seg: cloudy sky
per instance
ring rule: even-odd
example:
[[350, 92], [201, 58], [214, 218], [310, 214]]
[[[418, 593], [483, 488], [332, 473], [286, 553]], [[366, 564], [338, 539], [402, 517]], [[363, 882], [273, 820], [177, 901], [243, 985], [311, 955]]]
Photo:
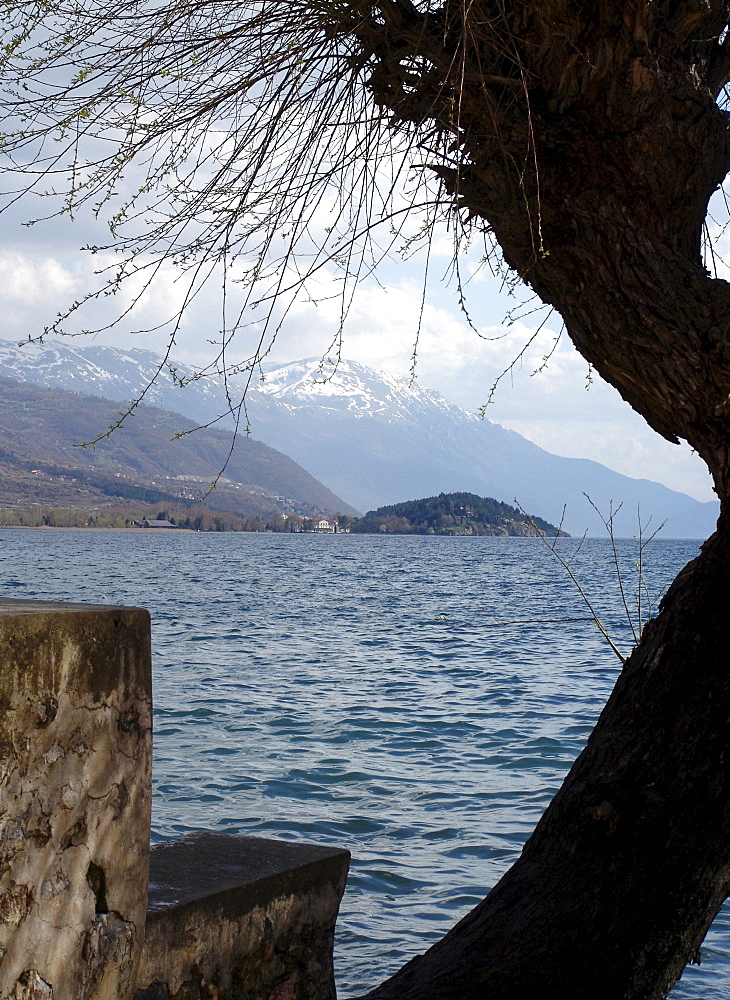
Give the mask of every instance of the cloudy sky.
[[[589, 368], [563, 335], [555, 346], [562, 325], [558, 315], [534, 310], [536, 303], [523, 302], [521, 293], [513, 294], [488, 269], [466, 261], [468, 305], [475, 333], [459, 308], [457, 290], [443, 277], [448, 270], [452, 249], [449, 239], [435, 240], [417, 351], [417, 380], [466, 409], [477, 410], [489, 401], [492, 384], [513, 363], [543, 321], [542, 330], [512, 370], [502, 378], [485, 413], [488, 418], [514, 430], [557, 455], [591, 458], [632, 477], [652, 479], [703, 500], [714, 499], [704, 464], [685, 446], [677, 447], [662, 440]], [[4, 236], [0, 258], [0, 302], [3, 318], [2, 338], [21, 340], [38, 334], [58, 313], [92, 286], [94, 267], [106, 260], [78, 250], [84, 243], [104, 241], [105, 233], [95, 233], [92, 224], [53, 221], [28, 228], [21, 224], [29, 209], [2, 216]], [[403, 376], [409, 375], [423, 294], [422, 259], [389, 261], [379, 270], [379, 281], [369, 280], [356, 291], [348, 316], [343, 347], [344, 357]], [[325, 270], [319, 278], [318, 304], [301, 300], [293, 305], [270, 356], [272, 361], [285, 362], [326, 353], [338, 329], [339, 302], [327, 299], [328, 283], [336, 277]], [[134, 317], [114, 331], [95, 335], [96, 343], [163, 349], [165, 334], [131, 335], [130, 330], [155, 324], [166, 317], [179, 302], [183, 291], [177, 274], [168, 268], [142, 299]], [[187, 363], [206, 364], [222, 326], [219, 282], [213, 280], [189, 308], [177, 338], [174, 356]], [[94, 306], [85, 320], [89, 326], [100, 326], [127, 302], [123, 295]], [[246, 358], [257, 335], [257, 327], [240, 332], [232, 357]]]

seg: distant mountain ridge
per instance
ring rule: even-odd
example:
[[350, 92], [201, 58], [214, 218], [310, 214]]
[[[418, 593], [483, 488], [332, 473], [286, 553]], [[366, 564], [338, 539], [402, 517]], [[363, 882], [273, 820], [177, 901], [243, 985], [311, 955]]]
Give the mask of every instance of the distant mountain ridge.
[[465, 491], [514, 503], [560, 525], [573, 534], [605, 534], [604, 526], [584, 494], [588, 494], [603, 513], [623, 505], [613, 522], [617, 536], [637, 534], [639, 516], [654, 527], [666, 521], [663, 537], [706, 537], [714, 530], [719, 510], [718, 502], [702, 503], [654, 482], [626, 477], [590, 460], [558, 458], [517, 434], [448, 402], [439, 393], [352, 362], [342, 362], [329, 380], [321, 376], [317, 358], [282, 366], [266, 374], [248, 408], [257, 436], [288, 452], [336, 491], [366, 510], [402, 501], [410, 497]]
[[[624, 504], [614, 523], [617, 535], [636, 535], [638, 510], [644, 522], [651, 518], [653, 528], [666, 519], [665, 537], [705, 538], [713, 531], [720, 507], [716, 502], [703, 503], [648, 480], [630, 479], [589, 460], [555, 457], [515, 433], [453, 405], [436, 392], [352, 362], [343, 362], [323, 375], [318, 358], [273, 367], [249, 391], [247, 406], [253, 436], [290, 457], [352, 506], [365, 511], [418, 496], [465, 491], [519, 505], [559, 525], [565, 509], [564, 528], [572, 533], [604, 534], [603, 526], [583, 494], [587, 493], [602, 511]], [[6, 374], [27, 381], [88, 392], [127, 401], [136, 396], [159, 369], [160, 359], [146, 351], [95, 346], [69, 347], [59, 343], [23, 349], [0, 341], [0, 361]], [[217, 416], [225, 407], [222, 380], [218, 377], [198, 379], [181, 390], [169, 371], [164, 370], [144, 399], [204, 424]], [[189, 366], [174, 364], [183, 379], [193, 374]]]
[[231, 432], [195, 430], [195, 423], [168, 411], [142, 405], [124, 425], [94, 447], [80, 448], [116, 421], [120, 404], [101, 398], [0, 378], [0, 501], [6, 504], [37, 503], [65, 506], [76, 502], [86, 506], [99, 498], [163, 503], [171, 501], [195, 502], [219, 479], [205, 501], [212, 509], [248, 515], [267, 515], [287, 511], [306, 516], [322, 513], [357, 514], [356, 510], [339, 498], [289, 458], [266, 445], [241, 435], [230, 458]]

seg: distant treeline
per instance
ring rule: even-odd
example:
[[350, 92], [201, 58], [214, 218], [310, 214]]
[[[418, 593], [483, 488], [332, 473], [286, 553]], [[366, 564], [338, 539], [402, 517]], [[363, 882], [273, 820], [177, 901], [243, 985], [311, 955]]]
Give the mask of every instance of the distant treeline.
[[[483, 498], [471, 493], [442, 494], [437, 496], [378, 508], [361, 518], [339, 515], [330, 519], [330, 524], [336, 520], [338, 529], [350, 533], [520, 536], [567, 534], [540, 517], [528, 517], [516, 508], [491, 498]], [[153, 504], [123, 503], [91, 508], [67, 506], [61, 507], [33, 503], [22, 505], [0, 505], [0, 526], [37, 527], [126, 528], [144, 520], [168, 521], [178, 528], [210, 532], [304, 532], [320, 530], [318, 518], [305, 518], [292, 514], [279, 514], [265, 517], [215, 510], [200, 504], [166, 505], [163, 510]]]
[[266, 518], [238, 515], [231, 512], [213, 510], [203, 505], [188, 506], [184, 505], [168, 507], [162, 510], [156, 507], [137, 504], [128, 506], [123, 504], [91, 509], [75, 507], [56, 507], [40, 504], [15, 505], [0, 505], [0, 526], [17, 527], [118, 528], [132, 527], [133, 523], [145, 520], [167, 520], [178, 528], [198, 531], [229, 532], [284, 532], [301, 530], [301, 518], [279, 515]]
[[354, 533], [520, 536], [550, 535], [567, 534], [540, 517], [526, 515], [516, 508], [492, 498], [483, 498], [471, 493], [459, 493], [447, 494], [381, 507], [352, 522], [349, 529]]

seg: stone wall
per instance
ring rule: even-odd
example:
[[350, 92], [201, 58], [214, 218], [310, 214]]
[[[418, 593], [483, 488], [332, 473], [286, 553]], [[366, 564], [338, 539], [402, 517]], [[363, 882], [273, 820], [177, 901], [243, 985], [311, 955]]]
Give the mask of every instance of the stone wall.
[[0, 999], [25, 1000], [126, 1000], [131, 996], [140, 955], [147, 904], [151, 773], [151, 695], [149, 615], [140, 609], [13, 601], [0, 602]]
[[146, 937], [134, 1000], [335, 1000], [333, 964], [333, 942], [336, 918], [348, 871], [349, 852], [341, 849], [265, 839], [201, 832], [154, 846], [151, 857], [149, 906]]

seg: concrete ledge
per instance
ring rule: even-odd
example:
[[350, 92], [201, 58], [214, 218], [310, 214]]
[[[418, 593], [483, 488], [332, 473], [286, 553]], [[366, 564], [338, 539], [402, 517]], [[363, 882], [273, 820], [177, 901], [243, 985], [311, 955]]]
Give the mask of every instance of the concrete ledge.
[[141, 609], [4, 600], [0, 604], [0, 997], [20, 1000], [129, 1000], [141, 951], [148, 878], [151, 753], [151, 691], [149, 614]]
[[148, 917], [135, 1000], [335, 1000], [332, 954], [335, 922], [346, 879], [350, 854], [346, 850], [295, 843], [201, 832], [155, 846], [151, 851]]

